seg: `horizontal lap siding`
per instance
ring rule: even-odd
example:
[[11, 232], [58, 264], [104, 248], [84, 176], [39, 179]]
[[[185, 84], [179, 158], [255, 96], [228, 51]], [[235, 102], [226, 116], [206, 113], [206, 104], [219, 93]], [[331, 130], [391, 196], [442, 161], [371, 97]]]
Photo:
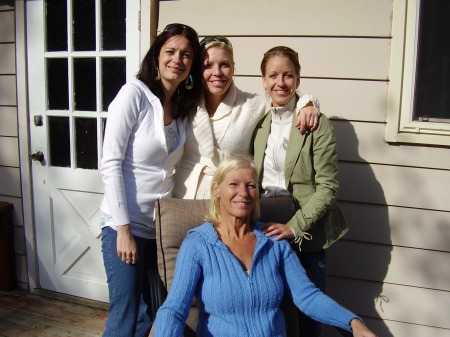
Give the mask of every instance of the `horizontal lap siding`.
[[[379, 336], [440, 336], [441, 329], [445, 329], [448, 336], [450, 309], [448, 305], [450, 301], [450, 292], [386, 283], [370, 282], [346, 278], [339, 278], [331, 276], [328, 280], [329, 295], [345, 306], [352, 309], [364, 318], [379, 318], [377, 325], [371, 326]], [[402, 323], [402, 328], [396, 328], [397, 334], [389, 327], [392, 322]], [[424, 326], [416, 330], [410, 326]]]
[[0, 178], [0, 201], [3, 197], [21, 197], [19, 159], [18, 133], [16, 99], [15, 53], [14, 34], [14, 11], [8, 10], [10, 6], [0, 6], [0, 54], [1, 58], [0, 73]]
[[[379, 336], [387, 337], [400, 336], [449, 336], [450, 273], [447, 262], [450, 250], [450, 158], [448, 148], [430, 147], [403, 144], [391, 145], [384, 141], [388, 93], [393, 1], [349, 0], [341, 1], [289, 0], [277, 1], [267, 0], [231, 1], [192, 0], [160, 2], [160, 28], [171, 22], [183, 22], [195, 28], [201, 36], [219, 34], [228, 36], [234, 46], [236, 66], [235, 84], [243, 90], [264, 94], [259, 68], [263, 52], [276, 45], [286, 45], [298, 50], [302, 67], [301, 92], [314, 94], [320, 99], [322, 112], [331, 118], [335, 129], [339, 152], [341, 185], [338, 198], [351, 228], [348, 234], [328, 251], [328, 290], [331, 296], [363, 317]], [[331, 329], [327, 328], [326, 337], [339, 336]]]
[[14, 75], [6, 75], [0, 74], [0, 106], [17, 106], [16, 91], [16, 76]]
[[[380, 123], [358, 121], [354, 122], [341, 119], [342, 120], [333, 120], [333, 124], [338, 144], [338, 154], [341, 161], [360, 163], [367, 163], [387, 165], [405, 166], [419, 168], [446, 170], [450, 169], [450, 156], [446, 148], [403, 145], [390, 145], [384, 141], [385, 125]], [[356, 109], [350, 104], [348, 108], [350, 111]]]
[[[16, 82], [15, 18], [14, 7], [6, 5], [0, 5], [0, 120], [0, 201], [11, 203], [13, 205], [14, 245], [16, 256], [16, 278], [21, 286], [26, 288], [28, 283], [28, 275], [26, 259], [26, 255], [27, 245], [25, 240], [21, 185], [19, 151], [18, 124], [17, 105]], [[21, 140], [25, 142], [28, 140]]]
[[18, 137], [4, 137], [0, 136], [0, 166], [6, 166], [19, 167], [19, 154]]
[[9, 197], [21, 197], [20, 176], [20, 172], [19, 168], [9, 167], [4, 167], [0, 166], [0, 200], [2, 200], [2, 196]]
[[[0, 44], [0, 58], [3, 62], [0, 62], [0, 74], [15, 74], [15, 44], [13, 43], [6, 43], [4, 44]], [[1, 14], [0, 17], [1, 19]]]
[[422, 168], [384, 165], [361, 163], [340, 162], [340, 181], [339, 200], [390, 205], [421, 209], [436, 210], [450, 212], [449, 196], [450, 186], [450, 170], [446, 170]]
[[17, 137], [18, 135], [18, 129], [17, 108], [15, 107], [10, 107], [0, 106], [0, 135], [4, 136], [8, 136]]
[[[339, 204], [345, 215], [351, 230], [345, 235], [345, 240], [349, 240], [386, 245], [390, 245], [436, 251], [449, 252], [450, 232], [450, 224], [448, 212], [381, 205], [347, 202], [340, 201]], [[448, 277], [448, 275], [443, 274], [443, 276]]]
[[447, 269], [450, 252], [437, 251], [395, 246], [372, 244], [342, 240], [328, 250], [329, 266], [328, 271], [330, 275], [373, 281], [404, 285], [415, 287], [429, 288], [446, 292], [450, 292], [450, 279], [449, 275], [442, 275], [442, 270]]
[[0, 42], [5, 43], [11, 42], [15, 42], [15, 37], [14, 33], [15, 31], [14, 27], [15, 23], [14, 18], [14, 12], [12, 7], [5, 5], [0, 5]]
[[200, 35], [211, 35], [215, 34], [228, 35], [262, 36], [296, 35], [327, 36], [389, 36], [391, 31], [392, 0], [342, 0], [338, 2], [331, 0], [245, 0], [229, 0], [225, 2], [217, 0], [191, 0], [189, 1], [165, 1], [160, 3], [160, 29], [169, 23], [178, 22], [190, 25], [196, 29]]
[[[235, 37], [230, 39], [233, 44], [237, 75], [255, 75], [260, 76], [260, 63], [264, 53], [269, 49], [275, 46], [284, 45], [290, 47], [298, 52], [302, 68], [301, 75], [307, 77], [378, 80], [388, 80], [390, 39], [370, 38], [335, 38], [325, 37], [321, 38], [307, 37]], [[251, 53], [247, 48], [251, 44]]]

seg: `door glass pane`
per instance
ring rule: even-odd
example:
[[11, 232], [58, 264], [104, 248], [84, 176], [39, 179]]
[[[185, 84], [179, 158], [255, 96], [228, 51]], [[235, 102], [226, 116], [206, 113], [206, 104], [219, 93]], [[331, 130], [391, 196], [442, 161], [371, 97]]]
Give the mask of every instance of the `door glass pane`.
[[46, 60], [47, 72], [47, 81], [48, 109], [53, 110], [69, 110], [69, 100], [68, 77], [68, 63], [67, 59], [58, 58], [50, 59], [50, 58]]
[[75, 118], [76, 158], [76, 164], [77, 168], [92, 169], [98, 169], [97, 140], [97, 120], [94, 118]]
[[126, 62], [125, 58], [102, 58], [102, 80], [103, 86], [102, 90], [103, 100], [103, 111], [107, 111], [109, 105], [114, 98], [121, 87], [126, 81]]
[[91, 51], [96, 50], [95, 29], [95, 0], [73, 0], [73, 42], [75, 51]]
[[101, 10], [102, 30], [102, 50], [126, 50], [126, 38], [125, 40], [126, 23], [125, 19], [126, 13], [126, 0], [102, 0]]
[[67, 117], [48, 117], [48, 132], [49, 142], [50, 164], [52, 166], [66, 167], [70, 167], [70, 133], [69, 118]]
[[67, 51], [67, 2], [59, 0], [46, 0], [45, 4], [46, 12], [46, 51]]
[[95, 58], [74, 58], [74, 99], [75, 103], [74, 108], [78, 111], [96, 111], [96, 62]]

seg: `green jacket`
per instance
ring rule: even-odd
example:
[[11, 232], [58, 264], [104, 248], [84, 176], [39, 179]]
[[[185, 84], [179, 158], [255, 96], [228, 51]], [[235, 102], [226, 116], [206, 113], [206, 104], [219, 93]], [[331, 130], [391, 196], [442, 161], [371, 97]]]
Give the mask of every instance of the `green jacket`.
[[[301, 245], [300, 249], [306, 251], [315, 251], [328, 248], [348, 231], [348, 226], [343, 215], [336, 202], [336, 197], [339, 185], [338, 180], [338, 163], [336, 142], [332, 125], [328, 118], [324, 115], [320, 115], [318, 129], [301, 136], [295, 125], [297, 117], [294, 113], [285, 162], [285, 180], [288, 191], [297, 203], [298, 210], [287, 224], [296, 232], [295, 241]], [[264, 156], [271, 125], [272, 113], [268, 113], [255, 129], [254, 138], [254, 157], [256, 165], [260, 173], [260, 182], [262, 181]], [[302, 240], [306, 232], [312, 236], [312, 240]]]

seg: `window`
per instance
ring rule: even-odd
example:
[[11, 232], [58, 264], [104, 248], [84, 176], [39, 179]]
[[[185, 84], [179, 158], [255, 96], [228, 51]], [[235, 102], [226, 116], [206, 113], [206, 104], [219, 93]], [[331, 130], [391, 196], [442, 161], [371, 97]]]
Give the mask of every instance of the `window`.
[[[47, 109], [49, 145], [49, 165], [58, 167], [90, 169], [95, 170], [100, 157], [102, 134], [96, 134], [104, 131], [97, 126], [102, 124], [109, 105], [126, 80], [128, 67], [137, 64], [135, 56], [127, 56], [136, 52], [130, 46], [127, 53], [127, 19], [129, 23], [129, 31], [135, 31], [130, 21], [130, 9], [127, 17], [127, 0], [72, 0], [68, 1], [56, 0], [45, 0], [45, 54], [47, 101]], [[134, 1], [133, 12], [137, 9], [138, 2]]]
[[423, 0], [395, 0], [394, 5], [394, 12], [392, 36], [392, 47], [390, 71], [390, 81], [386, 141], [391, 142], [397, 142], [442, 145], [450, 145], [450, 45], [448, 41], [448, 33], [450, 29], [450, 2], [446, 0], [427, 1]]

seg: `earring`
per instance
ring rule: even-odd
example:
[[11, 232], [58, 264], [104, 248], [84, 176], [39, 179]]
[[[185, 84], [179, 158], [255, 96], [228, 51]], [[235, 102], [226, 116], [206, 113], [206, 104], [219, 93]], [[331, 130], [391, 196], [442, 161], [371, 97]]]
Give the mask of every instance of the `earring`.
[[185, 82], [185, 87], [187, 90], [191, 90], [192, 89], [194, 85], [194, 81], [193, 80], [192, 75], [189, 75]]
[[159, 81], [160, 79], [160, 74], [159, 69], [160, 68], [156, 67], [157, 72], [157, 76], [155, 78], [156, 81]]

